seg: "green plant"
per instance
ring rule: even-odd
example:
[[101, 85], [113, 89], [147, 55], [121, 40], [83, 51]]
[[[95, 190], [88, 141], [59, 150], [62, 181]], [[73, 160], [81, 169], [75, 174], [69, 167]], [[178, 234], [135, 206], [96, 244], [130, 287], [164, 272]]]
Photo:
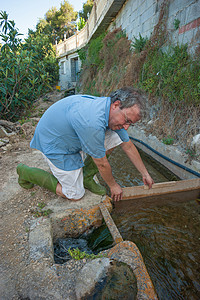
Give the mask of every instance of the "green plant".
[[199, 60], [190, 57], [187, 51], [187, 45], [183, 45], [179, 46], [170, 46], [166, 52], [156, 48], [153, 51], [149, 52], [142, 69], [140, 80], [141, 87], [154, 96], [160, 96], [165, 100], [171, 103], [177, 103], [198, 105], [200, 102], [200, 90], [199, 86], [200, 70], [200, 64]]
[[68, 251], [68, 252], [73, 259], [78, 260], [85, 258], [89, 259], [93, 259], [107, 256], [104, 254], [105, 255], [100, 254], [94, 255], [96, 254], [89, 254], [84, 251], [82, 251], [78, 248], [74, 248], [74, 249], [69, 248]]
[[148, 40], [148, 38], [147, 37], [143, 38], [139, 32], [139, 38], [134, 37], [134, 41], [135, 39], [134, 44], [133, 42], [131, 46], [135, 49], [136, 54], [137, 53], [141, 52], [144, 48]]
[[34, 217], [39, 218], [37, 217], [45, 216], [49, 216], [53, 211], [51, 209], [43, 210], [43, 209], [46, 205], [47, 204], [43, 202], [40, 202], [37, 204], [37, 208], [36, 209], [32, 211]]
[[196, 153], [195, 149], [191, 148], [189, 148], [186, 150], [186, 154], [192, 159], [196, 158]]
[[172, 145], [174, 143], [174, 139], [172, 137], [168, 136], [167, 137], [162, 139], [162, 142], [167, 145]]
[[41, 209], [43, 209], [46, 205], [47, 204], [43, 202], [39, 202], [37, 206]]
[[36, 98], [43, 93], [49, 91], [51, 89], [51, 84], [54, 84], [58, 79], [58, 64], [53, 47], [46, 36], [35, 36], [37, 37], [30, 36], [22, 43], [19, 37], [21, 35], [15, 27], [15, 22], [8, 19], [8, 13], [1, 11], [0, 14], [0, 19], [1, 37], [5, 44], [1, 47], [0, 56], [0, 118], [14, 121], [20, 118], [24, 111], [28, 110]]
[[174, 28], [177, 30], [179, 28], [180, 20], [179, 19], [175, 19], [174, 22]]
[[49, 216], [53, 211], [50, 209], [46, 210], [39, 210], [33, 211], [33, 216], [37, 218], [43, 216]]

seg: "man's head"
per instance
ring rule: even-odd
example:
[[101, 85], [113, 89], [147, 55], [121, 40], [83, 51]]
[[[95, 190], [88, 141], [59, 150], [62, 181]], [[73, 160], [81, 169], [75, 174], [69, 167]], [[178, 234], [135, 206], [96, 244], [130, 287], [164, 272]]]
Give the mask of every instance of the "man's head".
[[133, 124], [140, 120], [144, 112], [144, 98], [141, 92], [137, 89], [130, 87], [124, 87], [124, 88], [116, 90], [117, 91], [112, 92], [110, 96], [111, 100], [111, 104], [109, 118], [109, 128], [113, 130], [115, 130], [123, 128], [127, 130], [131, 124]]

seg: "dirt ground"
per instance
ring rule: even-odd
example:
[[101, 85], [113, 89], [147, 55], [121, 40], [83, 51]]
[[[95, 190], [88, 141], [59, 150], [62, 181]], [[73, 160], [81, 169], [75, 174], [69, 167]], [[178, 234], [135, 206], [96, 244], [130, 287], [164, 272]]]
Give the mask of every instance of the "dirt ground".
[[1, 299], [9, 300], [12, 299], [23, 299], [20, 290], [18, 278], [23, 276], [29, 263], [28, 252], [29, 223], [39, 202], [47, 203], [51, 198], [54, 199], [55, 195], [39, 187], [35, 187], [30, 190], [23, 189], [18, 185], [17, 178], [16, 167], [20, 162], [28, 165], [48, 169], [44, 163], [40, 154], [36, 151], [30, 149], [29, 144], [33, 135], [35, 127], [42, 113], [52, 104], [63, 97], [63, 93], [59, 92], [54, 92], [41, 98], [34, 107], [31, 113], [31, 117], [27, 118], [23, 124], [15, 124], [17, 129], [15, 133], [5, 138], [6, 142], [0, 149], [0, 177], [1, 233], [1, 264], [0, 269], [1, 279]]

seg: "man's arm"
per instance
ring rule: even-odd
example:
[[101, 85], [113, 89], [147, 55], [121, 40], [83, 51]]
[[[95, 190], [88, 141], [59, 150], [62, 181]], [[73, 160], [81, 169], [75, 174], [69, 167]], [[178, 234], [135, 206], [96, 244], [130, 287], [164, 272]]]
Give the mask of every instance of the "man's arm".
[[135, 166], [142, 176], [144, 184], [149, 186], [150, 189], [151, 187], [154, 182], [150, 175], [149, 174], [142, 160], [138, 151], [132, 142], [130, 140], [127, 142], [125, 142], [121, 144], [121, 146], [123, 150], [127, 155], [131, 161]]
[[111, 197], [114, 201], [118, 201], [122, 199], [122, 190], [119, 184], [117, 184], [112, 174], [111, 166], [110, 165], [108, 161], [106, 156], [102, 158], [93, 158], [94, 161], [97, 166], [100, 173], [102, 177], [109, 187], [111, 192]]

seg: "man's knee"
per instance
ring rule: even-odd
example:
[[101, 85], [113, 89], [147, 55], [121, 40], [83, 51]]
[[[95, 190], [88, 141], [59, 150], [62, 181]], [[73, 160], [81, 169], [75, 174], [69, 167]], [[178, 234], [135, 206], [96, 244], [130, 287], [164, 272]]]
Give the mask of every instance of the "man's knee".
[[57, 195], [69, 200], [74, 201], [78, 201], [82, 199], [84, 195], [82, 197], [78, 198], [74, 199], [76, 198], [70, 198], [65, 195], [62, 191], [62, 187], [60, 183], [58, 183], [56, 189], [56, 193]]

